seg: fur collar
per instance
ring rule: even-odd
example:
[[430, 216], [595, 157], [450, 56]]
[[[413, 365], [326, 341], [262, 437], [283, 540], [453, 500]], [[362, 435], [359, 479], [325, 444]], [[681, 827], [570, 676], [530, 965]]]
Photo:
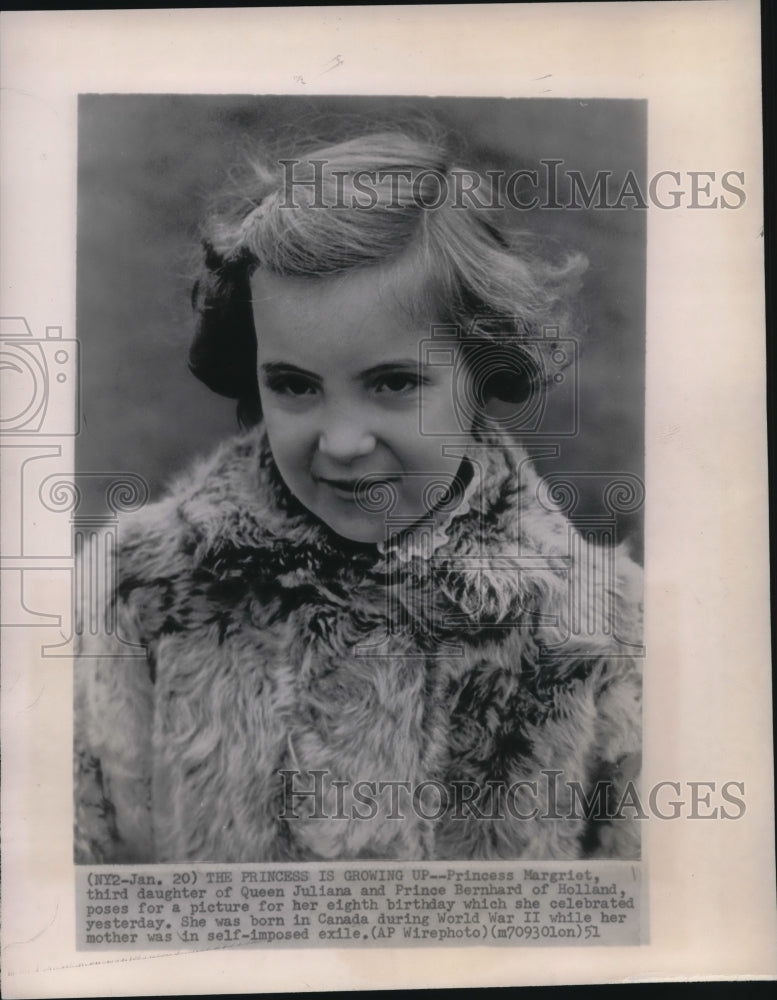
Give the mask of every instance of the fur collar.
[[[182, 594], [188, 592], [184, 577], [194, 577], [209, 601], [272, 608], [273, 619], [306, 604], [318, 621], [353, 610], [359, 625], [392, 622], [422, 650], [461, 642], [479, 644], [517, 633], [535, 663], [554, 660], [553, 671], [572, 669], [575, 660], [613, 650], [614, 635], [639, 636], [639, 572], [624, 553], [618, 552], [617, 577], [610, 580], [610, 590], [591, 583], [577, 561], [593, 551], [560, 512], [540, 503], [537, 496], [538, 478], [524, 449], [495, 441], [481, 440], [467, 451], [468, 460], [478, 469], [476, 489], [452, 511], [440, 511], [428, 530], [428, 545], [418, 545], [418, 532], [427, 530], [425, 525], [396, 537], [386, 547], [349, 542], [331, 531], [296, 501], [284, 484], [273, 461], [264, 429], [260, 426], [227, 442], [176, 485], [166, 500], [142, 512], [136, 548], [125, 564], [136, 580], [172, 576]], [[574, 602], [590, 611], [595, 628], [571, 633], [570, 622]], [[177, 567], [161, 565], [161, 550], [169, 551], [171, 527], [177, 535]]]
[[[499, 538], [502, 542], [515, 535], [515, 501], [532, 479], [525, 450], [480, 441], [465, 460], [471, 468], [469, 484], [456, 495], [443, 498], [435, 513], [415, 527], [398, 533], [380, 545], [358, 543], [340, 537], [307, 511], [288, 490], [276, 467], [262, 425], [223, 444], [214, 455], [173, 488], [171, 496], [176, 499], [187, 545], [196, 563], [221, 576], [244, 570], [248, 561], [269, 561], [276, 573], [305, 569], [328, 577], [346, 569], [382, 575], [395, 568], [397, 563], [410, 563], [413, 572], [419, 572], [432, 555], [452, 556], [461, 544], [471, 553], [473, 539]], [[421, 535], [428, 544], [418, 544]]]

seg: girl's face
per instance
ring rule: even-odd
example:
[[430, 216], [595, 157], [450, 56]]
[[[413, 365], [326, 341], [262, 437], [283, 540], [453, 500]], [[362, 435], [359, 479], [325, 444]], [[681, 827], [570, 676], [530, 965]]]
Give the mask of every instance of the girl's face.
[[[281, 277], [258, 270], [252, 279], [260, 400], [273, 457], [287, 486], [300, 502], [338, 534], [356, 541], [374, 544], [387, 536], [386, 517], [403, 521], [388, 528], [395, 531], [420, 519], [441, 493], [428, 487], [454, 479], [462, 458], [443, 454], [443, 445], [463, 442], [454, 406], [454, 380], [459, 394], [467, 377], [449, 363], [427, 364], [420, 343], [430, 336], [430, 324], [413, 321], [404, 307], [418, 292], [422, 282], [405, 265], [368, 268], [328, 279]], [[370, 491], [356, 486], [363, 476], [395, 498], [391, 510], [369, 511]], [[433, 361], [450, 355], [455, 345], [443, 342]]]

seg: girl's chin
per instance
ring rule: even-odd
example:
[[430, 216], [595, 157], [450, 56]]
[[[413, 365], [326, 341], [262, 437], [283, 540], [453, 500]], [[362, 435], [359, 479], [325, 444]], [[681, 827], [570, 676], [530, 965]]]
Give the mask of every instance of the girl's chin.
[[[334, 502], [305, 505], [314, 516], [335, 534], [353, 543], [367, 545], [377, 545], [423, 522], [428, 524], [434, 522], [435, 514], [423, 507], [410, 503], [391, 503], [391, 510], [387, 514], [383, 509], [372, 512], [364, 510], [362, 506], [353, 501], [337, 497]], [[376, 505], [385, 506], [383, 495], [374, 494]], [[394, 498], [388, 494], [389, 500]]]
[[[312, 503], [308, 508], [314, 515], [334, 533], [354, 543], [367, 544], [379, 544], [396, 531], [396, 527], [388, 521], [385, 510], [366, 511], [362, 505], [347, 495], [341, 496], [335, 493], [324, 498], [325, 502]], [[385, 506], [382, 495], [375, 498], [381, 508]], [[388, 496], [390, 502], [396, 499], [392, 496]], [[394, 507], [393, 501], [389, 506]]]
[[318, 514], [319, 519], [334, 533], [349, 541], [364, 544], [378, 544], [386, 539], [389, 532], [385, 522], [379, 515], [372, 518], [356, 516], [352, 518], [337, 518], [325, 517]]

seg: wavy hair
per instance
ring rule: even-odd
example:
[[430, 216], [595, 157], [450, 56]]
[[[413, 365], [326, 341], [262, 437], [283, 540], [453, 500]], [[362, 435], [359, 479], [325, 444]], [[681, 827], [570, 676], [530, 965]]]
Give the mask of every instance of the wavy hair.
[[[570, 254], [561, 262], [550, 262], [539, 250], [537, 238], [506, 226], [505, 212], [487, 208], [498, 195], [491, 178], [459, 166], [442, 141], [401, 131], [382, 131], [311, 149], [287, 159], [269, 156], [252, 158], [245, 176], [204, 224], [200, 275], [192, 292], [197, 327], [190, 352], [190, 370], [215, 392], [238, 400], [238, 418], [243, 425], [255, 424], [262, 417], [256, 373], [256, 337], [249, 278], [258, 267], [277, 275], [324, 279], [356, 269], [386, 264], [412, 253], [414, 266], [427, 276], [423, 293], [406, 307], [420, 318], [460, 327], [464, 354], [473, 359], [497, 338], [527, 358], [520, 342], [538, 335], [545, 325], [567, 331], [571, 322], [570, 298], [587, 263], [580, 254]], [[511, 402], [525, 398], [532, 380], [542, 376], [521, 362], [491, 374], [486, 392]], [[464, 202], [459, 181], [466, 175], [470, 189], [476, 179], [479, 199]]]

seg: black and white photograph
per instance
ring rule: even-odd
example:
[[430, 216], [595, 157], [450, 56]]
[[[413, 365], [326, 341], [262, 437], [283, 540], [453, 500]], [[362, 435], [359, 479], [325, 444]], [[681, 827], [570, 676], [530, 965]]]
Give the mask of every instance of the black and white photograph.
[[[76, 861], [117, 862], [639, 858], [639, 829], [632, 804], [641, 750], [641, 556], [646, 120], [644, 101], [243, 98], [84, 95], [79, 106], [78, 323], [84, 429], [77, 440], [76, 472], [141, 473], [154, 500], [118, 522], [113, 574], [97, 598], [104, 636], [87, 635], [76, 668]], [[104, 569], [105, 543], [85, 561]], [[212, 402], [203, 386], [234, 403]]]
[[0, 60], [3, 148], [0, 349], [3, 995], [59, 997], [538, 985], [777, 977], [771, 731], [764, 353], [764, 229], [759, 7], [754, 0], [672, 2], [3, 12]]

